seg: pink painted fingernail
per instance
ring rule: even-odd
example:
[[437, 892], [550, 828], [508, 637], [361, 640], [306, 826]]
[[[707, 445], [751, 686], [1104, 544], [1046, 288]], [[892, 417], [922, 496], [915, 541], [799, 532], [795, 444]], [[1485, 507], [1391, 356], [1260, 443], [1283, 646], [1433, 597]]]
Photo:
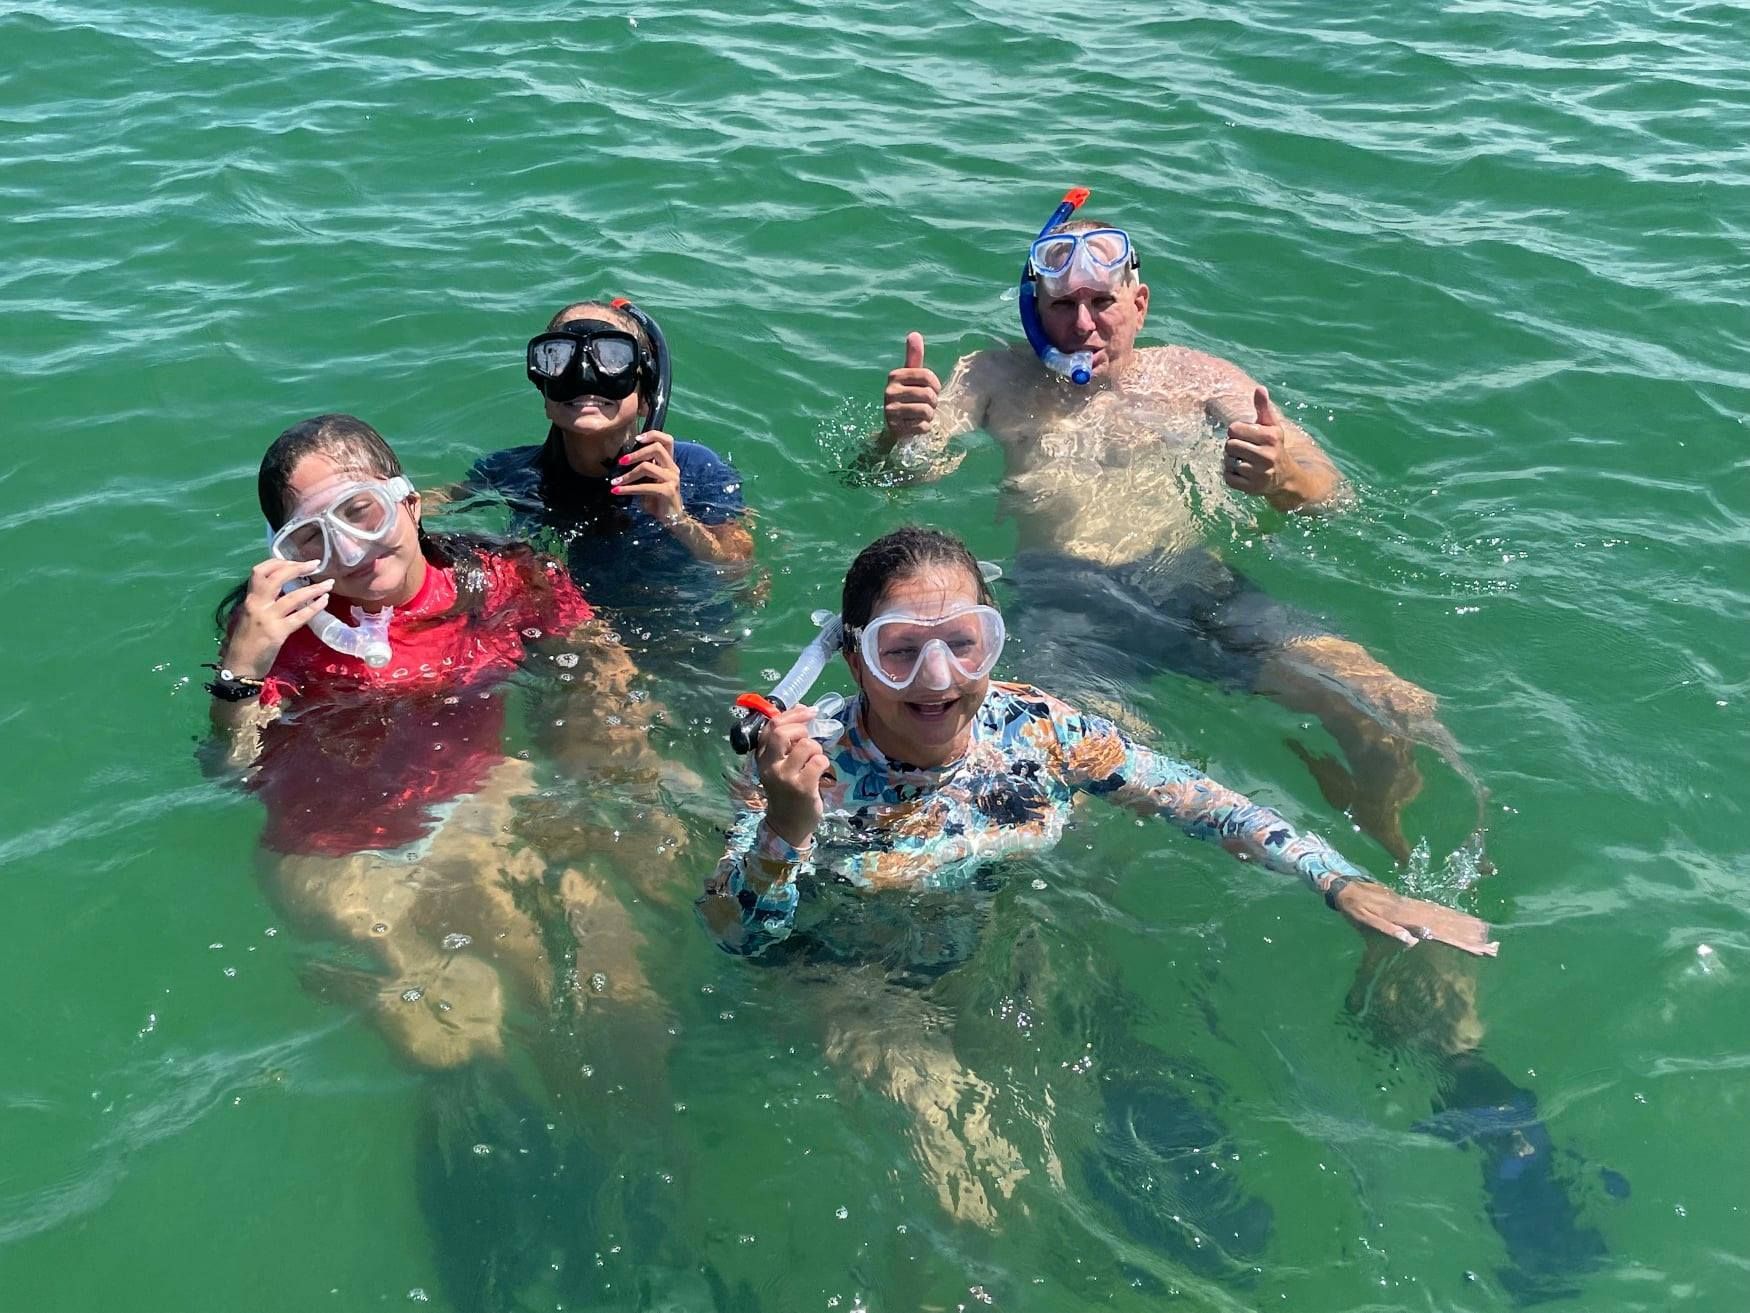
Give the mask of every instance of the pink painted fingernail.
[[632, 455], [628, 454], [618, 458], [618, 464], [623, 466], [629, 463]]

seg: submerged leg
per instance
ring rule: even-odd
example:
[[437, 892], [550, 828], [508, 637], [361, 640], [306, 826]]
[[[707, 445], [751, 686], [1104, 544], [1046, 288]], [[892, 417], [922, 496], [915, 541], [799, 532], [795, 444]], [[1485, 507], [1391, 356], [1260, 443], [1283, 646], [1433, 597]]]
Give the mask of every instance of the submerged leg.
[[502, 1062], [480, 1061], [459, 1069], [427, 1076], [418, 1128], [417, 1188], [420, 1205], [431, 1234], [437, 1271], [450, 1304], [462, 1313], [491, 1313], [535, 1307], [533, 1296], [540, 1283], [553, 1281], [550, 1265], [571, 1233], [590, 1234], [598, 1177], [578, 1138], [554, 1127], [553, 1116], [521, 1087], [511, 1069]]
[[279, 902], [292, 914], [323, 932], [369, 949], [383, 970], [367, 1000], [372, 1018], [402, 1057], [422, 1067], [444, 1069], [502, 1055], [507, 981], [531, 1002], [543, 1002], [551, 991], [551, 967], [538, 926], [519, 904], [519, 895], [540, 881], [542, 861], [507, 836], [513, 798], [528, 787], [528, 764], [506, 760], [475, 795], [459, 800], [416, 860], [373, 851], [336, 857], [310, 854], [275, 855], [267, 871]]
[[1536, 1094], [1513, 1083], [1500, 1069], [1479, 1054], [1467, 1052], [1446, 1059], [1432, 1117], [1416, 1128], [1476, 1150], [1481, 1157], [1488, 1218], [1505, 1245], [1511, 1265], [1498, 1273], [1503, 1285], [1522, 1304], [1573, 1294], [1579, 1278], [1600, 1267], [1608, 1252], [1600, 1231], [1582, 1222], [1568, 1181], [1558, 1170], [1555, 1147], [1547, 1126], [1538, 1118]]
[[[1521, 1302], [1534, 1302], [1572, 1292], [1578, 1279], [1601, 1264], [1607, 1252], [1601, 1233], [1582, 1221], [1569, 1179], [1557, 1169], [1556, 1147], [1545, 1123], [1538, 1116], [1536, 1094], [1516, 1084], [1478, 1051], [1483, 1033], [1475, 1002], [1476, 978], [1472, 960], [1430, 943], [1407, 951], [1379, 936], [1371, 936], [1349, 1004], [1386, 1047], [1414, 1046], [1436, 1056], [1438, 1086], [1430, 1116], [1414, 1128], [1478, 1151], [1481, 1157], [1487, 1216], [1509, 1253], [1510, 1265], [1499, 1274], [1503, 1285]], [[1606, 1181], [1627, 1189], [1621, 1178], [1607, 1172]]]
[[858, 990], [879, 972], [845, 973], [832, 984], [840, 996], [832, 1003], [825, 1049], [828, 1059], [875, 1086], [911, 1114], [909, 1133], [921, 1171], [949, 1215], [991, 1230], [999, 1224], [994, 1194], [1008, 1200], [1028, 1171], [1019, 1150], [995, 1128], [991, 1114], [998, 1091], [959, 1061], [939, 1017], [916, 991], [877, 985], [873, 997]]
[[1401, 863], [1409, 858], [1410, 845], [1403, 831], [1402, 812], [1424, 786], [1413, 755], [1418, 743], [1432, 749], [1471, 785], [1478, 802], [1477, 828], [1480, 832], [1487, 794], [1463, 760], [1456, 742], [1438, 717], [1436, 697], [1392, 672], [1355, 643], [1329, 634], [1295, 638], [1270, 652], [1259, 667], [1255, 689], [1294, 710], [1316, 716], [1340, 746], [1348, 769], [1327, 756], [1316, 756], [1294, 741], [1290, 745], [1310, 768], [1330, 805], [1350, 811], [1357, 823]]

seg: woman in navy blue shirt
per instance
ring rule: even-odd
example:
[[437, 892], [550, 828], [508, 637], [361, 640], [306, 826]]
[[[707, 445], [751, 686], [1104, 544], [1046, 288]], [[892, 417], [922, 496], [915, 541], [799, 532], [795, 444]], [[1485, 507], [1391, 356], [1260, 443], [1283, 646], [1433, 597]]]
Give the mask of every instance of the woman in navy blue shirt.
[[629, 303], [584, 301], [565, 306], [528, 345], [528, 376], [541, 393], [550, 427], [545, 443], [494, 452], [475, 463], [460, 492], [495, 494], [512, 507], [512, 535], [558, 540], [573, 577], [594, 603], [614, 611], [688, 599], [695, 606], [718, 592], [719, 579], [749, 560], [754, 550], [738, 473], [703, 444], [675, 440], [662, 426], [667, 400], [666, 348], [653, 322]]

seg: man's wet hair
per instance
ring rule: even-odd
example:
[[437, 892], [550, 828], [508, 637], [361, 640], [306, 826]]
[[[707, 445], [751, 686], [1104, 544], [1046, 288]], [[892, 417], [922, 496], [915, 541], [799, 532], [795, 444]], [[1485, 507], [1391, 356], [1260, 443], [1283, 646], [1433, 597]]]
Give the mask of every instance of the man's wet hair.
[[993, 607], [997, 604], [970, 549], [959, 537], [932, 527], [907, 524], [879, 538], [864, 548], [851, 564], [844, 581], [840, 614], [848, 636], [871, 620], [876, 604], [893, 583], [932, 567], [944, 566], [964, 569], [976, 584], [979, 602]]

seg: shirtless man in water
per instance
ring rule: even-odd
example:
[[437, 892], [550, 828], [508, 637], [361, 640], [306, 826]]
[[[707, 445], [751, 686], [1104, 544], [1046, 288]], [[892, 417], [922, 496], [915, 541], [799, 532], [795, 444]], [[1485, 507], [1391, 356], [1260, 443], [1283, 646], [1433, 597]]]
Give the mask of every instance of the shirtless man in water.
[[1005, 453], [1002, 508], [1018, 522], [1021, 540], [1013, 574], [1036, 658], [1046, 658], [1062, 676], [1135, 677], [1170, 669], [1270, 696], [1292, 710], [1317, 716], [1345, 754], [1348, 766], [1289, 741], [1317, 778], [1323, 793], [1402, 863], [1409, 854], [1400, 813], [1422, 786], [1412, 751], [1417, 741], [1432, 747], [1477, 789], [1428, 692], [1395, 675], [1359, 646], [1269, 597], [1204, 545], [1202, 523], [1219, 505], [1259, 497], [1281, 512], [1315, 513], [1339, 507], [1350, 495], [1347, 483], [1312, 437], [1277, 411], [1266, 388], [1228, 361], [1182, 346], [1136, 347], [1150, 298], [1128, 235], [1099, 221], [1067, 221], [1035, 243], [1028, 290], [1045, 340], [1060, 353], [1088, 353], [1092, 379], [1081, 387], [1047, 366], [1044, 342], [978, 351], [958, 361], [946, 385], [924, 364], [925, 340], [915, 331], [906, 338], [904, 364], [887, 375], [883, 428], [872, 453], [892, 476], [908, 482], [939, 478], [960, 463], [947, 444], [974, 429], [988, 431]]

